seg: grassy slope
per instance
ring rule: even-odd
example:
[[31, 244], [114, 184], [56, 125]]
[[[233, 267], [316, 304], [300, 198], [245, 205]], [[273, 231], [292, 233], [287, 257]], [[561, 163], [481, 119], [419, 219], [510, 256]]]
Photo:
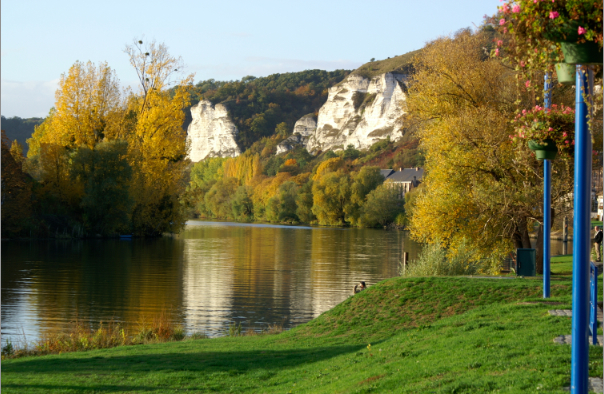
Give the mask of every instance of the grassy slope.
[[[561, 387], [569, 384], [570, 347], [555, 345], [552, 340], [557, 335], [570, 333], [570, 318], [550, 317], [546, 310], [554, 308], [571, 308], [571, 285], [567, 276], [553, 274], [552, 300], [563, 304], [553, 306], [541, 303], [541, 281], [526, 279], [475, 279], [470, 278], [392, 279], [379, 283], [305, 325], [276, 336], [224, 338], [132, 347], [2, 361], [2, 392], [71, 392], [75, 393], [96, 392], [309, 392], [342, 393], [385, 392], [430, 393], [535, 392], [562, 393]], [[602, 347], [595, 347], [590, 351], [590, 376], [602, 376]], [[555, 273], [559, 264], [564, 272], [564, 262], [553, 265]], [[535, 301], [529, 305], [519, 301]]]
[[351, 73], [355, 75], [360, 75], [367, 78], [371, 78], [388, 72], [407, 74], [412, 70], [410, 69], [414, 56], [418, 54], [420, 50], [415, 50], [392, 58], [370, 62], [363, 65]]

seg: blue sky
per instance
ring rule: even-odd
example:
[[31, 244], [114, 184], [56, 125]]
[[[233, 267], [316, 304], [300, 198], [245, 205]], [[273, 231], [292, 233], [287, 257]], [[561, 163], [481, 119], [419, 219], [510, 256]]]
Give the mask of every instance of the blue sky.
[[213, 78], [217, 80], [235, 80], [247, 75], [259, 76], [310, 69], [354, 69], [373, 58], [381, 59], [398, 55], [423, 47], [425, 43], [443, 35], [448, 35], [461, 28], [479, 26], [484, 15], [495, 13], [499, 0], [435, 0], [413, 1], [406, 0], [340, 1], [202, 1], [118, 1], [108, 0], [101, 2], [57, 0], [53, 1], [9, 0], [1, 2], [1, 114], [7, 117], [44, 117], [54, 104], [54, 92], [61, 74], [66, 72], [75, 61], [106, 61], [116, 71], [123, 85], [135, 85], [136, 77], [122, 49], [136, 38], [154, 39], [167, 45], [171, 54], [183, 58], [187, 73], [195, 73], [195, 81]]

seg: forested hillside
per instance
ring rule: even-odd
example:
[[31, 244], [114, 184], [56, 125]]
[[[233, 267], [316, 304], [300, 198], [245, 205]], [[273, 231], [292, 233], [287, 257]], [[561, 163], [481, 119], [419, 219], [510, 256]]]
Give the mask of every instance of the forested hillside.
[[[259, 78], [251, 76], [244, 77], [239, 81], [216, 81], [212, 79], [198, 82], [195, 86], [191, 101], [193, 105], [202, 99], [210, 101], [214, 104], [221, 103], [227, 106], [231, 118], [239, 130], [237, 143], [243, 152], [255, 142], [264, 137], [271, 136], [276, 132], [284, 135], [291, 134], [295, 122], [304, 115], [317, 112], [327, 99], [327, 89], [343, 80], [351, 72], [347, 70], [336, 70], [331, 72], [320, 70], [307, 70], [301, 72], [277, 74]], [[188, 107], [185, 111], [187, 117], [183, 126], [186, 130], [191, 121], [191, 115]], [[278, 124], [280, 129], [276, 131]]]
[[25, 118], [15, 117], [7, 118], [1, 115], [1, 126], [2, 130], [5, 130], [6, 136], [12, 141], [16, 139], [24, 149], [24, 154], [27, 154], [28, 147], [26, 141], [33, 134], [35, 126], [40, 124], [45, 120], [42, 118]]

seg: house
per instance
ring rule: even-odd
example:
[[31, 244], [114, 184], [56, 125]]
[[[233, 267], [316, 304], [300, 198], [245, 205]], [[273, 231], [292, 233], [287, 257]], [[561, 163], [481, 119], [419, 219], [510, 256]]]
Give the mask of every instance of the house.
[[400, 168], [399, 171], [394, 171], [390, 169], [380, 170], [382, 174], [386, 178], [384, 183], [397, 190], [397, 196], [399, 199], [403, 199], [406, 193], [419, 185], [423, 179], [424, 169], [419, 167], [412, 168], [406, 168], [404, 169]]

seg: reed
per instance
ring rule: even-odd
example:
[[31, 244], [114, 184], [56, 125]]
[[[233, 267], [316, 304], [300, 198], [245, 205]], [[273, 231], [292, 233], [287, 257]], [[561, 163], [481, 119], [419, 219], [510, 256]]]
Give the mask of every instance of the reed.
[[[170, 316], [169, 312], [164, 309], [159, 313], [151, 318], [148, 323], [144, 319], [138, 323], [139, 328], [133, 332], [129, 332], [119, 322], [111, 321], [107, 323], [101, 322], [98, 327], [94, 328], [78, 319], [74, 320], [66, 332], [45, 334], [36, 342], [29, 345], [23, 333], [23, 339], [17, 343], [7, 340], [1, 350], [2, 359], [15, 358], [26, 356], [53, 354], [59, 354], [67, 352], [83, 351], [121, 346], [177, 341], [181, 341], [188, 338], [183, 327], [174, 323]], [[205, 334], [195, 333], [189, 338], [196, 339], [208, 338]]]

